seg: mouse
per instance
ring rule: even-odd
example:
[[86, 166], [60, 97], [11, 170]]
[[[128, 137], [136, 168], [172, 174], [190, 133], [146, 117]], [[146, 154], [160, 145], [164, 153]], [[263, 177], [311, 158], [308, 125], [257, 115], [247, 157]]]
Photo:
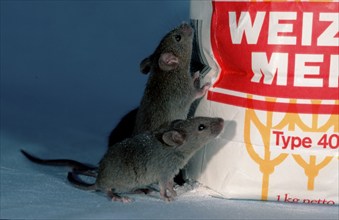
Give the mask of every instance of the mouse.
[[[150, 74], [149, 78], [147, 82], [143, 97], [139, 107], [134, 109], [125, 115], [111, 132], [108, 139], [109, 141], [108, 146], [111, 146], [123, 139], [146, 131], [155, 129], [164, 122], [179, 119], [185, 119], [189, 116], [193, 116], [190, 112], [191, 106], [194, 101], [202, 98], [210, 87], [210, 83], [207, 83], [201, 87], [199, 70], [192, 74], [189, 69], [194, 69], [193, 63], [191, 63], [193, 48], [194, 30], [189, 24], [183, 23], [173, 29], [163, 37], [156, 49], [151, 55], [141, 61], [140, 66], [140, 71], [145, 74]], [[181, 172], [175, 178], [175, 182], [180, 185], [183, 185], [185, 181]]]
[[194, 100], [202, 97], [210, 86], [209, 82], [200, 89], [200, 83], [199, 70], [191, 75], [190, 69], [197, 70], [191, 62], [192, 56], [194, 33], [193, 29], [188, 23], [183, 23], [173, 29], [163, 37], [159, 44], [153, 53], [141, 61], [140, 66], [140, 71], [144, 74], [150, 74], [140, 106], [132, 110], [125, 115], [111, 132], [108, 139], [108, 146], [111, 146], [120, 141], [126, 138], [144, 131], [154, 129], [158, 126], [166, 121], [170, 121], [176, 119], [185, 119], [189, 113], [190, 107]]
[[186, 119], [191, 105], [193, 101], [204, 96], [211, 85], [209, 82], [200, 87], [200, 76], [199, 71], [191, 74], [190, 69], [194, 32], [192, 27], [187, 23], [182, 23], [167, 34], [163, 38], [153, 53], [141, 61], [140, 66], [140, 71], [145, 74], [149, 74], [149, 76], [139, 108], [137, 113], [132, 136], [146, 131], [151, 131], [158, 128], [163, 123], [178, 119]]
[[174, 184], [173, 179], [180, 169], [184, 167], [191, 157], [200, 149], [220, 134], [224, 127], [224, 121], [222, 118], [200, 117], [195, 117], [186, 120], [178, 119], [171, 122], [166, 122], [157, 129], [151, 131], [147, 131], [126, 139], [108, 148], [108, 149], [100, 163], [98, 170], [98, 174], [93, 184], [87, 183], [78, 178], [75, 172], [68, 172], [68, 180], [77, 187], [86, 190], [103, 191], [113, 201], [118, 201], [126, 203], [134, 201], [130, 198], [120, 194], [132, 193], [138, 190], [147, 188], [152, 184], [159, 184], [160, 196], [164, 201], [173, 201], [177, 194], [173, 187]]

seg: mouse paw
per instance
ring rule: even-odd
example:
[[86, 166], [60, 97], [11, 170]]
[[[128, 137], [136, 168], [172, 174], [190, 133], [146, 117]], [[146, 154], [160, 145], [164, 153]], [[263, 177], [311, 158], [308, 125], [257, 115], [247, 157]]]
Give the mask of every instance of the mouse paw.
[[206, 95], [207, 92], [210, 88], [211, 87], [211, 83], [206, 83], [202, 88], [198, 89], [197, 93], [195, 98], [197, 99], [202, 97]]
[[130, 197], [125, 197], [119, 196], [119, 195], [114, 193], [110, 191], [108, 191], [107, 194], [111, 200], [112, 202], [116, 202], [129, 203], [133, 202], [133, 199], [129, 198]]
[[200, 71], [195, 72], [192, 76], [193, 84], [194, 88], [199, 89], [200, 89], [200, 80], [201, 82], [200, 77]]
[[[171, 181], [167, 182], [166, 186], [167, 190], [171, 195], [171, 197], [176, 197], [177, 195], [177, 193], [174, 189], [174, 183], [172, 179]], [[167, 196], [167, 191], [166, 194]]]
[[132, 199], [128, 197], [114, 196], [111, 198], [112, 202], [117, 202], [115, 201], [125, 203], [129, 203], [133, 202], [133, 199]]
[[169, 191], [171, 195], [171, 197], [176, 197], [177, 196], [177, 192], [173, 189], [169, 189]]
[[196, 71], [193, 75], [192, 77], [193, 81], [200, 80], [200, 71]]

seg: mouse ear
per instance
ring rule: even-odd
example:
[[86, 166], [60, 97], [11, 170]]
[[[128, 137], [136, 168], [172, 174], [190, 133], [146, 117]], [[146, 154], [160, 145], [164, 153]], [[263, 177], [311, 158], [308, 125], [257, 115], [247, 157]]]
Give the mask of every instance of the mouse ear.
[[159, 58], [158, 63], [161, 70], [165, 71], [169, 71], [174, 69], [178, 67], [179, 63], [179, 59], [172, 53], [162, 53]]
[[182, 145], [185, 141], [185, 139], [184, 135], [183, 135], [177, 131], [171, 130], [173, 131], [168, 131], [163, 134], [162, 137], [163, 140], [167, 145], [175, 147]]
[[144, 59], [143, 59], [140, 64], [140, 71], [144, 74], [146, 74], [150, 72], [151, 68], [151, 63], [152, 65], [151, 59], [152, 58], [148, 57]]

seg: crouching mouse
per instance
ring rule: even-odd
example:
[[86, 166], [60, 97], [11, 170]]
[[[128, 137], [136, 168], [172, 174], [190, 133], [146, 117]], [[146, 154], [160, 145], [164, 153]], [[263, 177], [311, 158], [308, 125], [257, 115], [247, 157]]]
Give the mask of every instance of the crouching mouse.
[[146, 188], [152, 184], [159, 184], [160, 194], [161, 198], [167, 201], [172, 201], [176, 195], [173, 185], [173, 178], [186, 164], [195, 153], [207, 143], [219, 135], [223, 129], [224, 125], [224, 120], [220, 118], [198, 117], [185, 120], [176, 120], [166, 123], [159, 128], [151, 132], [142, 133], [118, 143], [108, 149], [100, 163], [96, 180], [94, 184], [85, 183], [78, 179], [75, 172], [68, 173], [68, 180], [76, 186], [83, 189], [103, 191], [114, 201], [128, 202], [132, 201], [130, 198], [121, 196], [118, 194], [135, 192], [137, 190]]
[[192, 51], [194, 31], [192, 27], [187, 23], [183, 23], [168, 33], [161, 41], [153, 53], [148, 57], [141, 61], [140, 67], [141, 73], [150, 74], [139, 109], [137, 112], [133, 134], [134, 135], [148, 131], [152, 131], [156, 129], [164, 123], [178, 119], [186, 119], [191, 105], [193, 101], [204, 96], [210, 87], [210, 83], [207, 83], [200, 87], [199, 71], [192, 75], [190, 71], [190, 66]]

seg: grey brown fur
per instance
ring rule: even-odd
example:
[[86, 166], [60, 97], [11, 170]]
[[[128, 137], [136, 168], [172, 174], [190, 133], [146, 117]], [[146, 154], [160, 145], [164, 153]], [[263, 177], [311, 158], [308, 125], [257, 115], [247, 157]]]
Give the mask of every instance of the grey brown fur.
[[147, 131], [151, 131], [157, 128], [164, 123], [177, 119], [186, 119], [191, 105], [195, 99], [202, 97], [210, 86], [210, 83], [206, 84], [201, 88], [197, 88], [199, 77], [199, 72], [195, 73], [192, 79], [190, 71], [190, 64], [192, 52], [193, 36], [193, 28], [189, 25], [184, 23], [171, 31], [164, 37], [152, 55], [142, 61], [140, 65], [141, 71], [146, 74], [150, 71], [150, 74], [138, 112], [136, 117], [136, 121], [133, 133], [135, 135]]
[[194, 153], [218, 135], [222, 131], [224, 123], [223, 119], [219, 118], [197, 117], [192, 119], [182, 120], [176, 120], [170, 123], [165, 124], [155, 131], [140, 134], [116, 144], [108, 149], [100, 164], [96, 181], [93, 185], [86, 184], [75, 179], [75, 175], [69, 173], [68, 179], [77, 186], [84, 189], [105, 191], [114, 201], [130, 202], [131, 200], [127, 197], [121, 197], [117, 194], [123, 193], [134, 192], [135, 190], [147, 188], [151, 184], [158, 183], [161, 197], [167, 201], [171, 201], [177, 195], [173, 188], [173, 178], [178, 172], [188, 161], [192, 157]]

